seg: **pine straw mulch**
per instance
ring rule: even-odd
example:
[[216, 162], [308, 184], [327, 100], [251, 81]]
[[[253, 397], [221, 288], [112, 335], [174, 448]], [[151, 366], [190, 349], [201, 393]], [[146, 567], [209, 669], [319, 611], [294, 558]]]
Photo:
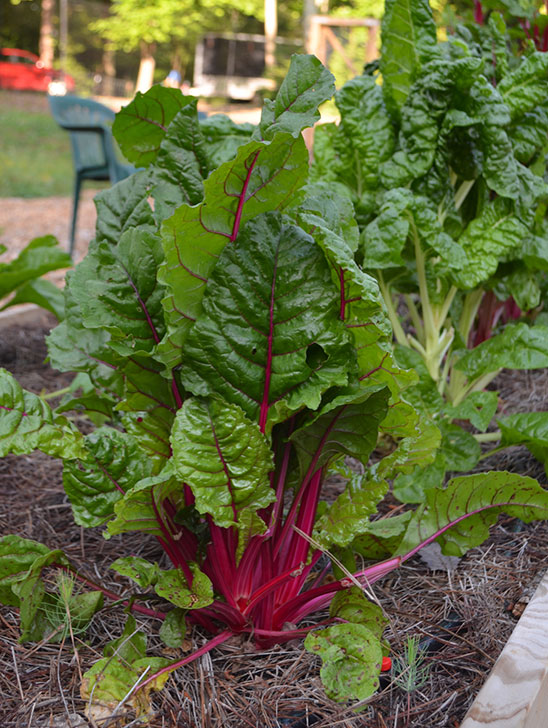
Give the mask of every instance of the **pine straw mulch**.
[[[493, 665], [546, 568], [548, 549], [548, 523], [525, 525], [504, 517], [493, 530], [489, 541], [468, 553], [454, 570], [431, 570], [419, 557], [374, 586], [374, 591], [391, 620], [386, 635], [394, 655], [401, 655], [408, 636], [418, 636], [430, 645], [425, 662], [429, 669], [426, 683], [409, 694], [389, 677], [383, 678], [383, 689], [364, 705], [340, 705], [326, 698], [319, 677], [320, 660], [304, 651], [300, 641], [259, 653], [247, 642], [237, 637], [172, 675], [164, 691], [153, 696], [152, 728], [304, 728], [311, 725], [317, 728], [408, 728], [457, 727]], [[6, 607], [0, 611], [0, 725], [4, 728], [89, 728], [79, 690], [81, 674], [99, 658], [105, 643], [121, 635], [125, 618], [122, 608], [107, 601], [86, 634], [74, 634], [74, 650], [69, 637], [63, 644], [19, 644], [17, 610]], [[128, 582], [107, 567], [116, 557], [132, 554], [152, 559], [161, 557], [154, 542], [134, 533], [105, 541], [98, 529], [85, 530], [75, 525], [61, 483], [61, 465], [38, 452], [32, 456], [8, 457], [0, 462], [0, 534], [13, 533], [64, 548], [69, 557], [90, 577], [121, 594]], [[24, 385], [36, 392], [66, 387], [67, 375], [54, 374], [43, 362], [45, 354], [42, 329], [0, 330], [0, 364], [15, 372]], [[503, 393], [505, 412], [548, 408], [547, 371], [502, 374], [495, 383]], [[544, 469], [521, 447], [483, 460], [484, 469], [508, 469], [538, 478], [546, 485]], [[158, 622], [137, 616], [137, 621], [149, 637], [149, 652], [177, 660], [182, 651], [165, 649], [158, 636]], [[132, 712], [123, 705], [107, 727], [116, 728], [139, 725]], [[194, 631], [183, 648], [190, 652], [206, 642], [207, 635]]]

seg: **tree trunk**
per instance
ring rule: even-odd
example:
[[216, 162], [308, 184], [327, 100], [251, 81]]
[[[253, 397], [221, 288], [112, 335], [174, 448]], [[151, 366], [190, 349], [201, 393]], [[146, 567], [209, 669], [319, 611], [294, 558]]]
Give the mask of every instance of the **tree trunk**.
[[155, 62], [154, 53], [156, 48], [155, 44], [150, 44], [143, 41], [141, 43], [141, 56], [136, 88], [136, 92], [140, 92], [144, 93], [150, 89], [153, 84], [153, 79], [155, 67]]
[[53, 18], [55, 0], [42, 0], [41, 5], [41, 20], [40, 29], [39, 50], [40, 60], [44, 66], [48, 68], [52, 67], [54, 59]]
[[275, 65], [275, 59], [276, 39], [278, 27], [277, 18], [277, 0], [264, 0], [265, 28], [265, 64], [266, 70], [272, 69]]
[[102, 92], [105, 96], [114, 96], [114, 81], [116, 73], [115, 60], [115, 47], [111, 44], [106, 44], [102, 56], [102, 61], [104, 76], [104, 82]]

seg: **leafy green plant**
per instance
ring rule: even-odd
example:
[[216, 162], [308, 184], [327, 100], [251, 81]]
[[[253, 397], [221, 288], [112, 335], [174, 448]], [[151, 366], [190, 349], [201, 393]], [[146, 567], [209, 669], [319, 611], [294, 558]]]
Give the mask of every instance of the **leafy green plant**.
[[[56, 270], [71, 267], [72, 263], [70, 256], [65, 252], [61, 250], [57, 241], [53, 236], [45, 236], [40, 238], [36, 238], [23, 249], [17, 258], [9, 262], [0, 262], [0, 307], [0, 311], [21, 303], [34, 303], [52, 312], [60, 321], [64, 316], [64, 304], [62, 291], [51, 282], [40, 277], [46, 273]], [[0, 255], [7, 250], [5, 246], [0, 245]]]
[[[132, 598], [114, 593], [76, 569], [61, 551], [14, 535], [0, 539], [0, 600], [20, 608], [23, 633], [36, 639], [49, 635], [52, 626], [36, 621], [42, 600], [51, 598], [43, 582], [50, 569], [60, 569], [110, 599], [121, 600], [130, 611], [162, 621], [160, 635], [171, 648], [181, 645], [187, 625], [199, 625], [214, 636], [201, 649], [173, 661], [146, 656], [146, 636], [129, 617], [123, 636], [106, 646], [104, 657], [84, 675], [83, 693], [93, 710], [111, 710], [126, 700], [141, 712], [148, 710], [148, 692], [161, 687], [169, 674], [237, 634], [248, 634], [260, 649], [302, 636], [308, 649], [322, 658], [321, 675], [329, 695], [338, 700], [368, 697], [377, 687], [382, 658], [384, 618], [379, 607], [364, 596], [371, 584], [413, 556], [424, 545], [438, 538], [446, 552], [458, 554], [482, 541], [501, 510], [527, 520], [548, 517], [548, 494], [531, 478], [496, 472], [454, 479], [446, 488], [432, 488], [416, 512], [378, 521], [371, 520], [393, 477], [434, 460], [440, 432], [401, 397], [417, 375], [396, 366], [391, 353], [391, 330], [377, 283], [355, 264], [358, 230], [349, 200], [324, 184], [308, 184], [308, 155], [300, 130], [318, 120], [317, 106], [334, 93], [331, 75], [311, 56], [296, 56], [275, 100], [266, 102], [259, 127], [241, 129], [220, 116], [199, 124], [195, 100], [161, 87], [139, 96], [118, 115], [114, 128], [126, 157], [145, 169], [97, 196], [97, 231], [86, 258], [69, 274], [65, 291], [66, 319], [48, 338], [50, 360], [58, 369], [88, 374], [95, 389], [53, 411], [41, 398], [24, 391], [7, 371], [0, 372], [0, 455], [40, 450], [64, 460], [63, 484], [78, 525], [105, 528], [104, 537], [136, 531], [156, 539], [166, 558], [158, 563], [121, 553], [111, 567], [137, 584], [141, 592]], [[84, 437], [65, 413], [71, 406], [101, 414], [107, 423]], [[333, 503], [325, 502], [322, 488], [333, 469], [343, 474], [348, 484]], [[340, 570], [330, 582], [320, 558], [330, 553]], [[392, 443], [380, 460], [369, 459], [380, 435]], [[361, 569], [354, 564], [354, 553], [387, 558]], [[310, 622], [310, 615], [329, 607], [324, 623]], [[163, 609], [142, 604], [150, 596], [164, 601]], [[349, 468], [347, 455], [362, 463], [360, 471]]]
[[[439, 424], [444, 439], [435, 462], [427, 471], [400, 478], [396, 490], [403, 500], [419, 501], [425, 485], [442, 482], [446, 470], [463, 471], [473, 468], [481, 454], [478, 441], [497, 441], [504, 445], [528, 442], [524, 418], [499, 418], [500, 431], [485, 433], [497, 409], [497, 393], [484, 390], [503, 368], [530, 369], [548, 366], [548, 327], [534, 323], [534, 314], [541, 303], [548, 262], [546, 207], [548, 188], [545, 182], [548, 122], [548, 55], [533, 50], [517, 60], [509, 53], [503, 20], [494, 14], [486, 31], [490, 33], [489, 55], [464, 31], [440, 44], [427, 0], [408, 3], [390, 0], [382, 24], [382, 50], [378, 67], [346, 84], [335, 96], [342, 122], [317, 128], [312, 178], [336, 185], [353, 200], [360, 228], [360, 242], [355, 259], [378, 281], [395, 334], [397, 362], [417, 370], [421, 380], [405, 397]], [[532, 315], [493, 330], [495, 313], [511, 295], [516, 304], [506, 320], [529, 310]], [[548, 444], [548, 416], [536, 412], [537, 454]], [[402, 47], [401, 36], [408, 36], [407, 23], [411, 23], [413, 40]], [[476, 430], [475, 436], [455, 423], [467, 420]]]

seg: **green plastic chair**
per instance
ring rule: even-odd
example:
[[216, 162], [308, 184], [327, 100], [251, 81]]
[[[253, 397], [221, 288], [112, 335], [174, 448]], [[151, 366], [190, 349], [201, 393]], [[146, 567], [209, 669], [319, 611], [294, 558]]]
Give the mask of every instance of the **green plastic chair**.
[[74, 246], [77, 217], [81, 186], [84, 180], [109, 180], [113, 184], [129, 176], [136, 171], [135, 167], [119, 160], [112, 134], [111, 127], [115, 114], [111, 109], [93, 100], [70, 95], [63, 96], [49, 96], [50, 109], [55, 120], [61, 127], [70, 133], [75, 174], [72, 218], [70, 230], [70, 243], [69, 252], [72, 257]]

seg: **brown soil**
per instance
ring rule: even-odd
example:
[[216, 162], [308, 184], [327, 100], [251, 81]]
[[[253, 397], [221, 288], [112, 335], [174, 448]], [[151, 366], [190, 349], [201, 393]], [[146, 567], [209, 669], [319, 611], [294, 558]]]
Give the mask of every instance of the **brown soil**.
[[[426, 657], [427, 674], [424, 684], [407, 693], [394, 678], [386, 678], [383, 689], [365, 704], [351, 706], [334, 703], [325, 697], [319, 677], [319, 660], [303, 650], [301, 642], [258, 653], [248, 642], [235, 639], [173, 674], [163, 692], [153, 697], [153, 728], [292, 728], [344, 726], [348, 728], [418, 728], [457, 727], [493, 665], [546, 567], [548, 548], [548, 523], [527, 526], [503, 517], [486, 544], [469, 552], [453, 571], [431, 569], [419, 558], [373, 587], [391, 622], [386, 634], [394, 656], [402, 654], [408, 636], [435, 637], [435, 644]], [[18, 619], [15, 609], [4, 607], [0, 612], [0, 725], [4, 728], [86, 727], [90, 724], [83, 719], [85, 705], [79, 694], [80, 675], [98, 659], [105, 642], [120, 635], [125, 617], [122, 607], [106, 602], [87, 634], [73, 636], [76, 653], [69, 638], [64, 644], [18, 644]], [[60, 463], [39, 453], [30, 456], [8, 457], [0, 462], [0, 534], [14, 533], [62, 548], [81, 570], [120, 594], [128, 583], [107, 568], [115, 558], [131, 553], [153, 559], [160, 556], [155, 544], [138, 534], [104, 540], [98, 529], [84, 530], [73, 523], [70, 507], [62, 488]], [[67, 384], [67, 375], [55, 375], [44, 363], [43, 331], [27, 327], [0, 330], [0, 365], [9, 368], [31, 391], [53, 391]], [[547, 371], [504, 374], [495, 382], [504, 395], [506, 411], [547, 408]], [[507, 469], [536, 477], [546, 484], [543, 467], [520, 447], [483, 461], [487, 469]], [[149, 637], [150, 653], [176, 658], [182, 651], [165, 649], [158, 637], [158, 623], [139, 617], [137, 621]], [[137, 725], [132, 714], [121, 709], [118, 721], [108, 722], [109, 728]], [[195, 630], [185, 648], [195, 650], [208, 638]]]

